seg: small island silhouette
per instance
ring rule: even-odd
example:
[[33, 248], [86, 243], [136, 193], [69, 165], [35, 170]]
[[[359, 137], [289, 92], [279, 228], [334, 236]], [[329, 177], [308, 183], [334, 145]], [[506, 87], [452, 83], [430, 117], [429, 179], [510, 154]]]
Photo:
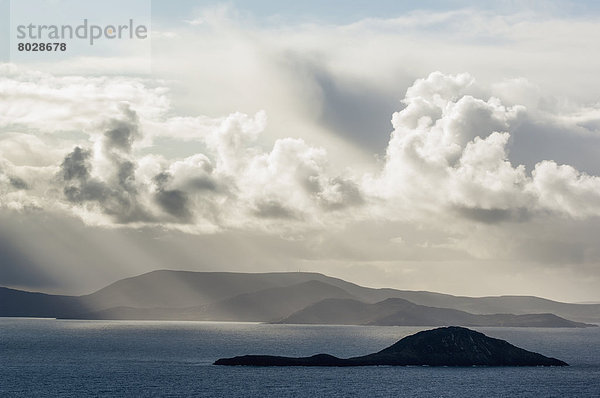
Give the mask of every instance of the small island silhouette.
[[326, 354], [319, 354], [308, 357], [289, 357], [262, 355], [248, 355], [219, 359], [213, 364], [231, 366], [334, 366], [338, 367], [355, 366], [376, 366], [380, 365], [397, 366], [569, 366], [566, 362], [519, 348], [503, 340], [489, 337], [479, 332], [461, 327], [452, 326], [422, 331], [404, 338], [384, 350], [368, 355], [344, 359]]

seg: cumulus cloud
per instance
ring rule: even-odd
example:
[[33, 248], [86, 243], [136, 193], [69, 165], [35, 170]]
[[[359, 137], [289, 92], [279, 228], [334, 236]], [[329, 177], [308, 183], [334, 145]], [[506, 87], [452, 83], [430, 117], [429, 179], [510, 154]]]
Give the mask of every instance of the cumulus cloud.
[[591, 176], [581, 173], [574, 168], [568, 165], [559, 165], [552, 161], [544, 161], [537, 164], [532, 174], [533, 176], [531, 189], [538, 195], [540, 205], [544, 208], [554, 211], [564, 213], [577, 218], [582, 218], [600, 215], [600, 178], [596, 176]]
[[600, 215], [595, 204], [599, 178], [581, 174], [571, 166], [557, 166], [552, 160], [538, 163], [532, 173], [528, 173], [523, 165], [514, 165], [509, 161], [508, 148], [512, 130], [516, 130], [529, 111], [522, 105], [505, 106], [498, 98], [479, 99], [467, 93], [475, 81], [470, 75], [446, 75], [436, 72], [423, 79], [419, 79], [407, 91], [403, 110], [394, 114], [392, 120], [394, 128], [387, 151], [384, 169], [378, 179], [371, 183], [370, 187], [389, 199], [402, 198], [406, 210], [422, 208], [428, 211], [443, 212], [448, 209], [454, 209], [458, 215], [486, 223], [525, 220], [533, 213], [554, 212], [568, 216], [583, 217]]
[[[496, 86], [481, 85], [468, 73], [453, 75], [436, 72], [417, 80], [406, 90], [401, 109], [392, 115], [392, 133], [379, 169], [367, 174], [352, 169], [352, 158], [342, 167], [332, 167], [328, 151], [301, 138], [283, 137], [270, 144], [262, 138], [268, 123], [266, 111], [250, 115], [237, 112], [221, 118], [150, 113], [134, 101], [119, 100], [109, 106], [111, 113], [84, 128], [87, 134], [71, 140], [47, 133], [11, 133], [0, 138], [0, 206], [18, 211], [43, 210], [65, 212], [81, 218], [87, 224], [114, 227], [160, 227], [194, 233], [213, 233], [217, 231], [260, 231], [302, 240], [312, 233], [325, 234], [332, 240], [332, 231], [343, 231], [358, 240], [358, 232], [348, 232], [351, 225], [377, 225], [391, 234], [382, 244], [369, 243], [379, 254], [347, 247], [336, 255], [367, 259], [430, 256], [437, 261], [443, 253], [457, 259], [523, 256], [524, 231], [536, 234], [540, 219], [557, 230], [563, 219], [584, 220], [600, 216], [600, 178], [548, 159], [528, 167], [515, 162], [510, 156], [515, 134], [523, 134], [524, 127], [534, 124], [572, 126], [581, 121], [559, 113], [551, 115], [529, 101], [528, 107], [502, 98], [504, 85], [496, 97]], [[182, 157], [169, 157], [153, 152], [152, 139], [172, 135], [172, 139], [195, 145], [195, 154]], [[429, 238], [411, 239], [410, 225], [428, 230]], [[442, 236], [432, 239], [432, 231], [437, 229]], [[537, 246], [546, 247], [549, 238], [541, 240]], [[393, 231], [398, 222], [404, 225], [402, 231]], [[28, 159], [29, 154], [42, 160]], [[402, 240], [394, 239], [401, 232]]]
[[[363, 178], [353, 173], [331, 174], [326, 149], [311, 146], [299, 138], [277, 139], [270, 150], [265, 151], [259, 139], [267, 124], [266, 112], [260, 111], [253, 117], [237, 112], [219, 120], [202, 117], [159, 118], [140, 111], [134, 103], [120, 101], [109, 107], [115, 112], [88, 131], [89, 139], [62, 156], [58, 174], [65, 205], [108, 216], [103, 222], [120, 224], [141, 223], [203, 224], [215, 228], [257, 226], [265, 220], [287, 219], [313, 226], [322, 224], [325, 215], [332, 222], [343, 222], [374, 213], [385, 214], [397, 209], [418, 219], [426, 213], [441, 212], [484, 223], [525, 220], [537, 212], [549, 211], [575, 217], [598, 216], [598, 177], [581, 174], [571, 166], [559, 166], [552, 161], [540, 162], [530, 174], [523, 165], [513, 165], [507, 156], [511, 135], [531, 113], [526, 107], [517, 104], [506, 106], [496, 97], [478, 98], [484, 91], [469, 74], [448, 75], [436, 71], [407, 88], [402, 110], [392, 115], [392, 132], [381, 172]], [[155, 155], [142, 155], [135, 149], [138, 142], [143, 142], [146, 119], [153, 130], [163, 127], [168, 130], [185, 121], [188, 130], [200, 129], [194, 139], [203, 145], [205, 151], [182, 159], [171, 160]], [[41, 137], [18, 134], [0, 141], [0, 148], [24, 147], [30, 154], [32, 146], [45, 146]], [[31, 184], [17, 172], [5, 173], [6, 190], [26, 190]], [[3, 150], [5, 169], [15, 168], [22, 157]], [[351, 208], [371, 209], [364, 214]], [[65, 85], [67, 91], [76, 90]]]
[[[204, 232], [230, 228], [273, 228], [282, 217], [292, 219], [311, 228], [319, 221], [322, 214], [338, 211], [348, 206], [359, 206], [363, 204], [359, 183], [349, 175], [329, 174], [325, 149], [312, 147], [300, 139], [289, 138], [277, 140], [269, 151], [264, 149], [258, 138], [266, 124], [266, 114], [261, 111], [252, 117], [238, 112], [222, 119], [195, 118], [197, 124], [204, 119], [203, 133], [194, 138], [203, 145], [204, 151], [181, 159], [168, 159], [158, 155], [140, 153], [138, 143], [144, 141], [145, 114], [138, 112], [135, 104], [119, 101], [114, 107], [110, 117], [87, 129], [88, 140], [80, 140], [70, 149], [60, 148], [61, 156], [30, 166], [18, 166], [23, 157], [4, 151], [2, 172], [2, 203], [35, 202], [37, 207], [71, 212], [92, 225], [123, 226], [161, 225], [196, 232]], [[0, 148], [24, 147], [28, 154], [33, 153], [32, 146], [41, 151], [48, 145], [44, 143], [45, 135], [29, 135], [18, 133], [0, 140]], [[152, 120], [153, 129], [161, 124], [166, 128], [172, 127], [172, 119]]]
[[90, 211], [96, 211], [109, 215], [116, 223], [125, 223], [141, 221], [146, 222], [152, 221], [152, 217], [138, 199], [138, 187], [135, 180], [136, 159], [131, 155], [131, 146], [138, 133], [138, 123], [136, 113], [127, 106], [121, 106], [122, 115], [120, 119], [111, 119], [107, 124], [104, 133], [96, 139], [93, 149], [87, 149], [77, 146], [64, 158], [59, 175], [64, 185], [63, 192], [67, 201], [76, 206], [80, 206]]

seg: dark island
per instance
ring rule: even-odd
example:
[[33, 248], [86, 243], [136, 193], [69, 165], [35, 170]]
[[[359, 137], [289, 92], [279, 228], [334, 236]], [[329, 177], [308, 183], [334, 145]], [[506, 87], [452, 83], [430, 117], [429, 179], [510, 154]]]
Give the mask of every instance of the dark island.
[[309, 357], [302, 357], [298, 358], [262, 355], [248, 355], [231, 358], [223, 358], [216, 361], [214, 365], [239, 366], [334, 366], [338, 367], [355, 366], [376, 366], [380, 365], [397, 366], [569, 366], [565, 362], [516, 347], [506, 341], [489, 337], [479, 332], [460, 327], [445, 327], [424, 331], [406, 337], [389, 347], [379, 352], [363, 356], [344, 359], [325, 354], [319, 354]]

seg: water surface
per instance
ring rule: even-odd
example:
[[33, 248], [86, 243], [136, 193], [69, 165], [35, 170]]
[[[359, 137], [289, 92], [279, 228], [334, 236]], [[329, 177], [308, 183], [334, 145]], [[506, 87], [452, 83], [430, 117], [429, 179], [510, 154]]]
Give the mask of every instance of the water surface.
[[490, 336], [505, 339], [520, 347], [564, 360], [572, 366], [563, 368], [433, 368], [427, 367], [283, 368], [224, 367], [211, 365], [217, 358], [248, 354], [263, 354], [305, 356], [323, 352], [342, 357], [362, 355], [385, 348], [405, 336], [426, 328], [411, 327], [290, 325], [273, 325], [241, 323], [122, 321], [75, 321], [65, 320], [0, 318], [0, 396], [55, 396], [74, 397], [97, 396], [269, 396], [278, 397], [296, 396], [383, 397], [393, 396], [472, 397], [518, 397], [522, 396], [555, 397], [600, 397], [600, 328], [573, 329], [519, 328], [476, 328]]

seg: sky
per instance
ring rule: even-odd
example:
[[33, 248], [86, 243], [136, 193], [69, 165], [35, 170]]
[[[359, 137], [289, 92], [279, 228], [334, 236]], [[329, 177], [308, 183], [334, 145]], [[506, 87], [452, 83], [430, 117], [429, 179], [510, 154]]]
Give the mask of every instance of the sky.
[[599, 6], [594, 2], [529, 2], [405, 1], [353, 2], [197, 1], [128, 3], [130, 8], [109, 7], [109, 2], [89, 3], [90, 21], [111, 22], [130, 15], [152, 26], [148, 40], [99, 41], [96, 47], [69, 42], [76, 51], [49, 54], [15, 53], [14, 26], [25, 18], [43, 24], [54, 12], [78, 22], [88, 15], [60, 0], [11, 4], [2, 0], [0, 6], [11, 20], [0, 41], [0, 225], [0, 285], [38, 291], [72, 294], [86, 294], [118, 279], [157, 269], [257, 272], [312, 270], [367, 286], [433, 291], [470, 296], [513, 294], [535, 295], [568, 302], [600, 301], [600, 105]]

